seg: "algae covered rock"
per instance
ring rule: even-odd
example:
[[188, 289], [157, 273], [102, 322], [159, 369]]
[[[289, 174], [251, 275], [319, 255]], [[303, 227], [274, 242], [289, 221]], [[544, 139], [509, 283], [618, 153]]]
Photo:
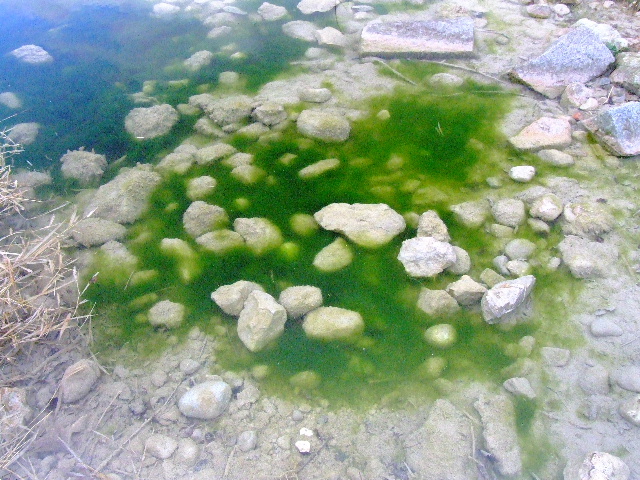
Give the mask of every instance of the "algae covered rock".
[[310, 286], [293, 286], [282, 291], [279, 297], [279, 302], [286, 310], [290, 318], [298, 318], [303, 316], [309, 312], [321, 306], [323, 302], [322, 292], [318, 287]]
[[129, 112], [125, 119], [125, 129], [134, 137], [139, 140], [146, 140], [155, 138], [165, 135], [170, 132], [173, 127], [177, 122], [179, 118], [178, 112], [169, 104], [163, 104], [150, 107], [143, 107], [135, 108]]
[[71, 234], [73, 239], [80, 244], [86, 247], [96, 246], [101, 245], [113, 240], [120, 240], [126, 235], [126, 228], [118, 223], [98, 218], [86, 218], [78, 222], [73, 228]]
[[353, 260], [354, 255], [352, 249], [343, 238], [338, 238], [318, 252], [314, 258], [313, 265], [319, 270], [325, 272], [332, 272], [340, 270], [350, 265]]
[[238, 319], [237, 330], [239, 338], [250, 351], [255, 352], [262, 350], [282, 335], [287, 318], [287, 314], [285, 308], [277, 302], [271, 295], [259, 290], [253, 290], [247, 297]]
[[265, 218], [238, 218], [234, 220], [233, 225], [235, 231], [241, 235], [246, 243], [247, 247], [257, 255], [261, 255], [270, 250], [278, 248], [283, 242], [282, 234], [279, 228], [269, 220]]
[[153, 326], [161, 326], [167, 328], [175, 328], [181, 325], [185, 316], [185, 308], [182, 304], [165, 300], [164, 300], [157, 303], [149, 310], [148, 315], [149, 323]]
[[356, 338], [364, 332], [364, 322], [361, 315], [357, 312], [337, 307], [320, 307], [306, 314], [304, 318], [302, 326], [307, 336], [314, 339], [330, 341], [337, 340], [351, 340]]
[[434, 290], [426, 288], [421, 288], [417, 304], [417, 307], [431, 317], [447, 317], [451, 316], [459, 311], [460, 307], [457, 301], [448, 293], [444, 290]]
[[119, 223], [131, 223], [139, 219], [146, 210], [151, 195], [161, 181], [161, 176], [157, 173], [152, 171], [150, 165], [139, 165], [133, 168], [123, 169], [115, 178], [98, 189], [84, 211], [84, 215], [101, 218]]
[[306, 136], [329, 142], [344, 142], [349, 138], [351, 127], [349, 121], [341, 115], [326, 110], [316, 109], [308, 109], [301, 112], [297, 120], [297, 127], [299, 132]]
[[76, 180], [82, 185], [88, 185], [97, 181], [101, 178], [107, 165], [106, 156], [82, 150], [69, 151], [59, 159], [62, 162], [61, 171], [65, 178]]
[[229, 220], [227, 213], [223, 208], [215, 205], [211, 205], [202, 201], [195, 201], [188, 207], [183, 216], [183, 224], [186, 231], [192, 237], [198, 237], [206, 233], [223, 227], [227, 225]]
[[212, 300], [226, 313], [233, 316], [239, 316], [249, 295], [254, 291], [264, 291], [263, 287], [256, 283], [242, 280], [229, 285], [224, 285], [215, 290], [211, 295]]

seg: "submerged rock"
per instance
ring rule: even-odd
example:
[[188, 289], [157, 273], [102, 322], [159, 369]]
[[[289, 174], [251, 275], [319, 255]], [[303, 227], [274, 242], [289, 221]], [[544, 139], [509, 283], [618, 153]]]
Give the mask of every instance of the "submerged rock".
[[403, 241], [398, 257], [398, 259], [403, 265], [408, 274], [413, 277], [432, 277], [437, 275], [456, 262], [456, 257], [455, 251], [451, 245], [447, 243], [438, 241], [432, 237], [418, 237]]
[[481, 200], [477, 201], [472, 201], [464, 202], [460, 204], [452, 205], [451, 209], [457, 221], [469, 228], [477, 228], [483, 225], [489, 215], [490, 209], [489, 203], [485, 200]]
[[610, 232], [613, 228], [615, 223], [615, 219], [611, 213], [604, 207], [597, 202], [584, 202], [570, 203], [565, 206], [563, 210], [563, 215], [562, 230], [565, 235], [574, 235], [595, 240], [600, 240], [600, 236]]
[[207, 50], [203, 50], [195, 53], [184, 62], [185, 67], [193, 71], [197, 71], [210, 64], [214, 58], [214, 54]]
[[302, 111], [297, 120], [297, 127], [299, 132], [306, 136], [328, 142], [345, 142], [350, 136], [351, 126], [348, 120], [340, 114], [325, 110], [317, 109], [308, 109]]
[[525, 151], [534, 151], [542, 149], [548, 149], [563, 148], [569, 146], [572, 140], [571, 131], [571, 126], [567, 119], [546, 117], [542, 117], [526, 127], [515, 136], [509, 139], [510, 143], [517, 149]]
[[253, 107], [251, 98], [245, 95], [235, 95], [218, 98], [210, 94], [193, 95], [189, 99], [189, 104], [202, 109], [209, 117], [213, 122], [222, 127], [232, 124], [242, 122], [250, 117]]
[[196, 385], [186, 392], [178, 401], [178, 407], [181, 413], [187, 417], [205, 420], [210, 420], [218, 417], [224, 413], [228, 407], [231, 399], [232, 391], [230, 386], [222, 380], [213, 380], [202, 383]]
[[220, 287], [211, 294], [211, 298], [226, 314], [234, 316], [239, 316], [249, 295], [254, 291], [264, 291], [263, 287], [256, 283], [248, 281], [239, 281], [229, 285], [224, 285]]
[[246, 243], [247, 247], [257, 255], [261, 255], [280, 246], [284, 242], [279, 228], [266, 218], [236, 218], [233, 223], [234, 230], [242, 236]]
[[564, 479], [591, 480], [627, 480], [631, 477], [631, 472], [628, 466], [618, 457], [605, 452], [589, 452], [582, 462], [570, 462], [564, 470]]
[[557, 246], [563, 261], [567, 266], [574, 277], [579, 278], [593, 278], [604, 277], [612, 273], [618, 253], [614, 246], [588, 240], [584, 238], [572, 235], [568, 235]]
[[417, 232], [417, 237], [432, 237], [441, 242], [449, 242], [451, 239], [446, 224], [442, 221], [437, 212], [432, 209], [421, 214], [419, 218]]
[[438, 348], [447, 348], [453, 345], [457, 340], [457, 332], [453, 326], [445, 323], [446, 324], [439, 324], [431, 326], [425, 331], [424, 336], [425, 340], [431, 345]]
[[262, 350], [282, 335], [287, 318], [287, 314], [285, 308], [277, 302], [271, 295], [259, 290], [253, 290], [247, 297], [238, 319], [237, 330], [239, 338], [250, 351], [255, 352]]
[[0, 95], [0, 104], [6, 107], [11, 109], [15, 109], [22, 108], [22, 102], [16, 94], [12, 92], [2, 92]]
[[303, 0], [298, 3], [297, 8], [304, 14], [310, 14], [320, 12], [326, 12], [336, 7], [340, 2], [340, 0]]
[[135, 108], [129, 112], [125, 119], [125, 127], [127, 131], [138, 140], [146, 140], [156, 138], [167, 134], [177, 122], [179, 118], [178, 112], [169, 104], [163, 104], [150, 107], [143, 107]]
[[236, 232], [226, 229], [220, 229], [212, 232], [208, 232], [196, 238], [196, 243], [207, 250], [211, 251], [218, 254], [224, 254], [237, 249], [242, 248], [245, 244], [244, 240], [241, 235]]
[[614, 56], [596, 34], [588, 28], [580, 27], [570, 31], [555, 42], [540, 56], [511, 71], [513, 77], [546, 96], [554, 98], [560, 95], [566, 86], [572, 83], [584, 83], [604, 73], [615, 60]]
[[10, 128], [7, 135], [13, 142], [22, 146], [26, 146], [35, 142], [39, 132], [40, 126], [38, 123], [32, 122], [26, 123], [19, 123]]
[[364, 330], [364, 322], [361, 315], [357, 312], [337, 307], [320, 307], [306, 314], [303, 321], [302, 327], [308, 337], [316, 339], [329, 341], [336, 340], [351, 340], [362, 334]]
[[479, 302], [487, 291], [485, 287], [477, 282], [467, 275], [463, 275], [460, 279], [455, 282], [449, 284], [446, 288], [447, 293], [453, 297], [461, 306], [469, 306]]
[[442, 317], [448, 317], [453, 315], [459, 311], [460, 307], [457, 301], [448, 293], [444, 290], [433, 290], [426, 288], [421, 288], [417, 304], [417, 307], [428, 315], [435, 318]]
[[447, 20], [414, 20], [408, 21], [388, 20], [383, 17], [367, 24], [362, 31], [360, 48], [362, 53], [388, 53], [451, 54], [468, 54], [474, 51], [474, 24], [471, 18], [459, 18]]
[[344, 234], [353, 242], [364, 247], [375, 248], [386, 244], [407, 227], [404, 218], [385, 204], [360, 204], [334, 203], [323, 208], [314, 214], [314, 218], [322, 228]]
[[507, 280], [497, 284], [489, 290], [483, 297], [481, 301], [481, 308], [484, 320], [488, 323], [492, 324], [497, 323], [502, 323], [527, 300], [535, 284], [536, 279], [532, 274], [512, 280]]
[[263, 20], [268, 21], [274, 21], [278, 20], [282, 18], [288, 14], [287, 10], [285, 7], [273, 4], [267, 2], [263, 2], [257, 10], [257, 13], [261, 16]]
[[100, 376], [100, 368], [93, 360], [83, 359], [68, 367], [65, 371], [59, 385], [59, 398], [64, 403], [72, 403], [80, 400], [86, 396], [92, 389]]
[[597, 139], [616, 155], [629, 156], [640, 154], [640, 102], [629, 102], [622, 105], [610, 108], [603, 109], [593, 117], [583, 122], [583, 125], [595, 135]]
[[346, 241], [342, 238], [338, 238], [318, 252], [314, 258], [313, 263], [314, 266], [321, 271], [326, 272], [333, 272], [341, 269], [351, 264], [354, 256], [352, 250]]
[[120, 223], [131, 223], [139, 219], [148, 207], [148, 202], [152, 193], [161, 181], [161, 176], [151, 170], [150, 165], [139, 165], [133, 168], [124, 169], [112, 180], [99, 188], [85, 209], [84, 215], [98, 217]]
[[149, 310], [148, 315], [149, 323], [153, 326], [161, 326], [167, 328], [175, 328], [181, 325], [184, 319], [185, 313], [185, 308], [182, 304], [166, 300], [164, 300], [157, 303]]
[[106, 157], [102, 155], [80, 149], [75, 151], [69, 151], [59, 159], [62, 162], [61, 171], [65, 178], [77, 180], [81, 185], [86, 186], [99, 180], [102, 176], [107, 165]]
[[616, 60], [616, 68], [609, 77], [614, 84], [621, 85], [628, 90], [636, 94], [640, 94], [640, 53], [634, 52], [625, 52], [617, 55]]
[[309, 42], [316, 42], [316, 34], [317, 28], [315, 24], [307, 21], [296, 20], [287, 23], [282, 26], [283, 33], [288, 36], [297, 39]]
[[225, 210], [221, 207], [197, 200], [188, 207], [183, 216], [183, 225], [186, 232], [192, 237], [196, 238], [208, 232], [224, 227], [228, 224], [229, 220], [228, 216]]
[[10, 54], [20, 61], [27, 64], [36, 65], [49, 63], [53, 61], [53, 57], [44, 49], [36, 45], [31, 44], [27, 45], [24, 45], [10, 52]]
[[309, 312], [321, 306], [323, 302], [322, 292], [318, 287], [310, 286], [293, 286], [282, 291], [279, 297], [279, 302], [286, 310], [289, 317], [293, 319], [302, 317]]
[[118, 223], [98, 218], [87, 218], [79, 221], [73, 228], [71, 232], [73, 240], [86, 247], [98, 246], [113, 240], [120, 240], [126, 235], [126, 228]]
[[27, 402], [27, 390], [23, 388], [0, 387], [0, 404], [2, 407], [0, 410], [0, 438], [7, 444], [22, 437], [27, 426], [27, 422], [31, 420], [32, 412]]

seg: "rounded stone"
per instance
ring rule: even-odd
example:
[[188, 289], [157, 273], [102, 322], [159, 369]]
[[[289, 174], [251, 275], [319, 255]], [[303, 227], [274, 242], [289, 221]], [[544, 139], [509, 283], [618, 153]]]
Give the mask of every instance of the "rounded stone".
[[185, 313], [185, 308], [182, 304], [166, 300], [164, 300], [157, 303], [149, 310], [148, 317], [149, 323], [153, 326], [162, 326], [168, 328], [175, 328], [179, 326], [184, 319]]
[[304, 330], [308, 337], [316, 339], [329, 341], [336, 340], [350, 340], [362, 334], [364, 330], [364, 322], [361, 315], [357, 312], [337, 307], [320, 307], [306, 314], [302, 325]]
[[170, 458], [178, 447], [178, 444], [176, 440], [168, 436], [160, 434], [155, 434], [146, 439], [145, 446], [145, 450], [154, 457], [162, 460]]
[[286, 309], [287, 313], [290, 318], [298, 318], [303, 316], [314, 309], [319, 307], [323, 304], [322, 292], [318, 287], [310, 286], [293, 286], [282, 291], [279, 297], [279, 303]]
[[65, 371], [59, 385], [59, 398], [64, 403], [73, 403], [85, 397], [90, 392], [100, 376], [100, 370], [96, 362], [88, 359], [83, 359], [68, 367]]
[[531, 166], [515, 166], [510, 169], [509, 173], [509, 177], [513, 180], [517, 182], [524, 183], [530, 182], [534, 177], [536, 173], [535, 167]]
[[178, 402], [178, 407], [181, 413], [187, 417], [208, 420], [216, 418], [226, 411], [230, 402], [232, 391], [230, 386], [226, 383], [220, 380], [212, 380], [196, 385], [189, 390], [182, 396]]
[[454, 249], [449, 243], [441, 242], [431, 237], [418, 237], [403, 241], [398, 257], [398, 259], [404, 266], [408, 274], [413, 277], [432, 277], [437, 275], [455, 263], [457, 257]]
[[509, 242], [505, 247], [505, 254], [512, 260], [528, 260], [532, 256], [536, 249], [536, 245], [532, 242], [528, 240], [524, 239], [514, 239]]
[[301, 112], [297, 120], [298, 131], [303, 135], [328, 142], [344, 142], [349, 138], [351, 127], [349, 121], [341, 115], [318, 109], [309, 109]]
[[453, 345], [457, 340], [457, 333], [454, 327], [449, 324], [437, 324], [427, 329], [424, 334], [425, 340], [431, 345], [440, 348], [447, 348]]

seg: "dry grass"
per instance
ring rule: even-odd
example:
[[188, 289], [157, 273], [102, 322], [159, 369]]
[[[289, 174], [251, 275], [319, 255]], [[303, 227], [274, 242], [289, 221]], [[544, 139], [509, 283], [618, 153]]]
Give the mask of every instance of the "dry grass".
[[[30, 200], [11, 177], [10, 157], [20, 152], [20, 147], [9, 140], [4, 132], [0, 132], [0, 232], [0, 323], [0, 369], [12, 362], [28, 361], [28, 347], [44, 339], [56, 341], [71, 326], [77, 324], [80, 318], [78, 314], [79, 299], [78, 280], [73, 264], [63, 252], [64, 242], [74, 221], [57, 222], [53, 214], [46, 214], [38, 219], [50, 218], [45, 226], [27, 230], [15, 231], [7, 226], [15, 216], [24, 215], [24, 203]], [[0, 400], [0, 477], [3, 471], [10, 471], [10, 465], [16, 461], [28, 446], [31, 430], [26, 425], [24, 435], [8, 435], [3, 437], [2, 432], [6, 418], [5, 406]], [[46, 375], [46, 368], [38, 374]]]

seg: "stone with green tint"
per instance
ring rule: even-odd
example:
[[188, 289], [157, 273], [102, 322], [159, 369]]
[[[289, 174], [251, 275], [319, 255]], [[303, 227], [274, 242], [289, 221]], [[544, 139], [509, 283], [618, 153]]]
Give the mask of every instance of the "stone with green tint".
[[336, 307], [320, 307], [306, 314], [303, 321], [302, 327], [306, 334], [309, 338], [328, 341], [341, 340], [353, 340], [363, 333], [364, 329], [364, 322], [362, 317], [358, 312]]
[[247, 297], [239, 316], [237, 328], [238, 336], [245, 346], [252, 352], [257, 352], [264, 349], [276, 340], [283, 334], [285, 325], [287, 318], [287, 313], [283, 306], [276, 302], [272, 296], [259, 290], [253, 290]]
[[161, 326], [167, 328], [175, 328], [181, 325], [185, 316], [185, 307], [181, 304], [167, 300], [163, 300], [154, 305], [148, 312], [148, 319], [150, 324], [154, 326]]
[[439, 348], [448, 348], [457, 342], [457, 333], [455, 328], [449, 324], [437, 324], [427, 329], [424, 334], [424, 338], [429, 344]]
[[266, 218], [238, 218], [233, 222], [234, 230], [242, 236], [246, 243], [247, 247], [257, 255], [261, 255], [270, 250], [278, 248], [283, 242], [282, 235], [278, 227]]
[[222, 255], [241, 248], [245, 245], [244, 240], [241, 235], [236, 232], [226, 229], [215, 230], [215, 231], [206, 233], [196, 238], [196, 243], [207, 250]]
[[327, 142], [343, 142], [348, 139], [351, 129], [349, 121], [341, 115], [324, 110], [316, 109], [306, 110], [301, 112], [297, 120], [298, 131], [302, 134], [309, 137], [314, 138]]
[[334, 272], [342, 269], [350, 265], [353, 260], [353, 253], [347, 242], [342, 238], [337, 238], [335, 241], [328, 245], [318, 252], [313, 261], [313, 265], [319, 270], [323, 272]]

